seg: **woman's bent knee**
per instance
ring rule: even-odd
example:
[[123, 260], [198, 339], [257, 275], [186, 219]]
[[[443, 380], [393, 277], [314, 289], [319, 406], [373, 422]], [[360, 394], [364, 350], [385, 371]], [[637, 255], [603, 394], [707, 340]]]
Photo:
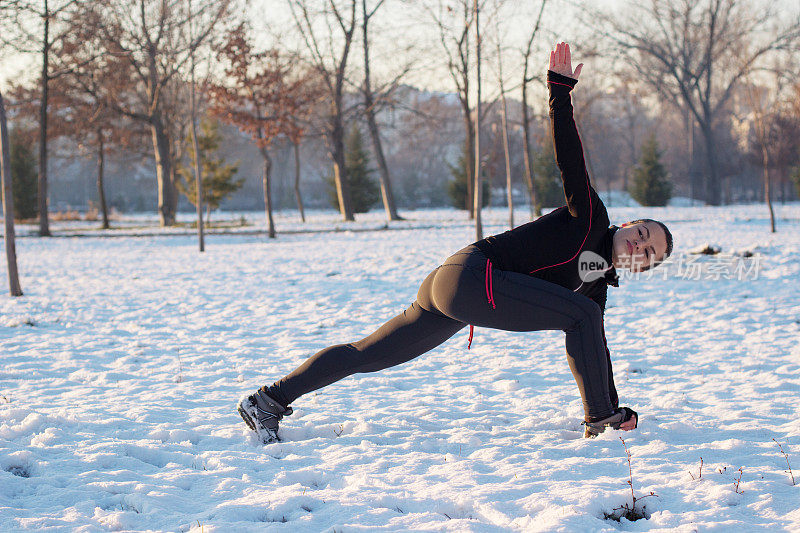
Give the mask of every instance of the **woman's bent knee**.
[[598, 324], [602, 322], [602, 311], [599, 305], [594, 301], [579, 294], [580, 297], [573, 314], [574, 320], [564, 331], [569, 332], [579, 329], [586, 324]]

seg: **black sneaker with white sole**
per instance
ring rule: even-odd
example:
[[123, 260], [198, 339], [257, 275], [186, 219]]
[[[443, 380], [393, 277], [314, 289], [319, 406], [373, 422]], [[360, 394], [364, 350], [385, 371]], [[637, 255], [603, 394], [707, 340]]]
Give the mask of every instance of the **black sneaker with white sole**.
[[279, 441], [278, 432], [279, 421], [285, 416], [292, 415], [292, 407], [284, 407], [265, 393], [260, 388], [256, 393], [242, 397], [237, 404], [237, 410], [248, 427], [256, 433], [260, 441], [264, 444]]

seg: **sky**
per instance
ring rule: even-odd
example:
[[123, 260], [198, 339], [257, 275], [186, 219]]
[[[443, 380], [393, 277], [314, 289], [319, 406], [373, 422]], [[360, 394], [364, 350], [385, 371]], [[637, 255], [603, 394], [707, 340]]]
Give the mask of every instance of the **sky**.
[[[406, 79], [409, 83], [432, 90], [451, 91], [451, 83], [447, 76], [445, 58], [439, 40], [439, 34], [431, 15], [437, 2], [389, 0], [373, 18], [371, 32], [378, 37], [373, 44], [372, 63], [377, 79], [394, 77], [393, 68], [411, 63], [414, 69]], [[276, 43], [300, 50], [304, 46], [294, 30], [295, 26], [287, 2], [282, 0], [258, 0], [249, 6], [249, 21], [258, 40], [265, 46]], [[504, 68], [510, 73], [520, 60], [521, 51], [538, 12], [539, 3], [513, 0], [500, 3], [502, 24], [499, 29], [504, 39], [504, 57], [508, 57]], [[20, 54], [7, 49], [0, 51], [0, 88], [7, 89], [9, 81], [38, 76], [40, 57]], [[560, 0], [550, 0], [544, 14], [542, 37], [539, 43], [573, 38], [578, 32], [570, 30], [556, 33], [549, 29], [556, 26], [561, 13], [572, 9], [567, 3]], [[496, 22], [489, 15], [488, 6], [482, 20], [486, 42], [484, 57], [495, 54], [494, 34], [497, 30]], [[353, 47], [351, 65], [361, 64], [360, 35], [356, 35], [358, 45]], [[540, 59], [535, 61], [542, 69], [546, 68], [547, 53], [540, 53]], [[497, 77], [492, 71], [484, 66], [484, 78]]]
[[[402, 80], [420, 88], [445, 92], [453, 92], [453, 84], [446, 67], [447, 57], [444, 53], [433, 17], [440, 2], [432, 0], [388, 0], [372, 20], [371, 32], [375, 37], [371, 52], [374, 78], [376, 84], [394, 78], [399, 71], [408, 66], [411, 70]], [[482, 79], [485, 87], [484, 94], [490, 98], [498, 93], [496, 47], [500, 35], [504, 71], [511, 97], [519, 98], [519, 84], [522, 66], [522, 50], [538, 15], [539, 1], [507, 0], [488, 0], [482, 18], [482, 29], [484, 36]], [[587, 44], [596, 45], [574, 0], [548, 0], [543, 17], [542, 29], [535, 43], [531, 66], [533, 74], [540, 70], [543, 78], [547, 65], [548, 49], [561, 39], [572, 43], [573, 55], [578, 62]], [[306, 53], [307, 48], [297, 33], [287, 0], [254, 0], [248, 7], [248, 19], [257, 40], [263, 47], [276, 45]], [[36, 77], [39, 70], [39, 58], [15, 53], [7, 49], [0, 51], [0, 89], [7, 89], [8, 81]], [[601, 79], [599, 75], [614, 67], [612, 54], [602, 53], [585, 62], [583, 78], [596, 75], [593, 81]], [[356, 34], [349, 64], [354, 68], [353, 83], [360, 83], [361, 48], [360, 35]], [[596, 0], [592, 6], [604, 12], [616, 12], [625, 3], [621, 0]], [[782, 0], [771, 4], [778, 12], [797, 13], [794, 0]], [[442, 0], [446, 3], [455, 4], [454, 0]], [[320, 5], [322, 1], [317, 0], [311, 5]]]

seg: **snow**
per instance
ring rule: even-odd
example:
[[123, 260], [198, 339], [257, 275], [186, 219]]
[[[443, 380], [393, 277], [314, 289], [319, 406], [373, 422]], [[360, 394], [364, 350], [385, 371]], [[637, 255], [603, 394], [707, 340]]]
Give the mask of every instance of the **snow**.
[[[350, 377], [296, 401], [281, 428], [283, 442], [260, 446], [234, 411], [238, 396], [284, 375], [321, 347], [361, 338], [410, 304], [423, 277], [447, 256], [473, 240], [474, 230], [461, 212], [437, 210], [404, 213], [410, 220], [384, 226], [380, 210], [347, 225], [330, 213], [311, 213], [308, 227], [341, 231], [282, 234], [274, 242], [261, 235], [211, 235], [201, 255], [192, 236], [20, 238], [17, 243], [24, 298], [0, 297], [0, 530], [275, 531], [744, 531], [800, 530], [800, 485], [793, 485], [781, 444], [800, 484], [800, 265], [800, 203], [777, 207], [778, 233], [771, 235], [765, 206], [610, 208], [613, 223], [646, 216], [666, 221], [675, 237], [675, 258], [708, 241], [720, 247], [727, 260], [747, 260], [733, 253], [751, 250], [759, 260], [757, 276], [738, 281], [712, 272], [720, 256], [691, 256], [705, 266], [700, 280], [682, 276], [667, 265], [640, 280], [626, 279], [609, 291], [606, 329], [621, 401], [641, 412], [640, 428], [631, 432], [610, 431], [593, 440], [581, 439], [581, 403], [566, 361], [561, 332], [512, 333], [479, 328], [468, 352], [466, 330], [435, 350], [392, 370]], [[604, 515], [632, 500], [622, 436], [630, 452], [634, 493], [649, 516], [634, 522], [605, 520]], [[501, 207], [484, 212], [486, 234], [502, 232], [507, 213]], [[278, 216], [278, 231], [303, 229], [293, 213]]]

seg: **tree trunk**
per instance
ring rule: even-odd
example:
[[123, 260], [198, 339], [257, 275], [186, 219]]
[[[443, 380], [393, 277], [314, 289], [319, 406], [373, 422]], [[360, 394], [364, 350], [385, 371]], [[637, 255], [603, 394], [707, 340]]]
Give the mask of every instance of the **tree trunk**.
[[780, 201], [781, 205], [785, 205], [786, 201], [787, 192], [786, 187], [787, 182], [785, 178], [785, 174], [783, 170], [779, 170], [780, 180]]
[[474, 217], [474, 207], [473, 202], [475, 157], [474, 142], [475, 132], [471, 112], [468, 107], [464, 109], [464, 120], [466, 137], [465, 144], [466, 168], [467, 188], [465, 202], [465, 206], [468, 212], [468, 217], [471, 221]]
[[514, 212], [512, 184], [512, 177], [510, 160], [507, 115], [507, 105], [505, 93], [501, 83], [502, 112], [501, 116], [503, 140], [503, 145], [506, 170], [506, 179], [507, 199], [509, 214], [509, 228], [514, 229]]
[[192, 52], [191, 62], [191, 130], [194, 153], [194, 169], [195, 175], [196, 197], [195, 202], [196, 206], [198, 241], [199, 251], [204, 252], [203, 202], [204, 197], [203, 192], [201, 154], [197, 130], [196, 88], [195, 83], [195, 67], [194, 54]]
[[709, 170], [709, 174], [705, 184], [705, 199], [708, 204], [713, 205], [720, 205], [721, 201], [721, 188], [719, 167], [716, 155], [716, 148], [714, 142], [713, 128], [709, 122], [705, 124], [701, 124], [701, 128], [705, 142], [707, 163]]
[[483, 190], [481, 177], [481, 148], [480, 144], [481, 114], [481, 42], [479, 20], [479, 11], [478, 0], [474, 0], [473, 6], [475, 15], [476, 43], [477, 98], [476, 103], [475, 134], [475, 156], [474, 205], [476, 236], [476, 240], [481, 240], [483, 236], [481, 212], [482, 210]]
[[296, 199], [302, 222], [305, 222], [304, 208], [300, 188], [300, 180], [301, 174], [299, 146], [299, 142], [293, 142], [295, 166], [295, 171], [294, 190]]
[[268, 234], [269, 238], [275, 238], [276, 236], [272, 210], [271, 193], [271, 171], [272, 161], [266, 148], [262, 148], [261, 151], [264, 161], [263, 166], [263, 175], [262, 173], [264, 194], [265, 208], [268, 226]]
[[389, 171], [383, 152], [378, 126], [375, 118], [374, 105], [375, 105], [371, 88], [368, 31], [368, 24], [370, 16], [367, 15], [366, 0], [362, 0], [362, 10], [363, 14], [362, 23], [364, 62], [364, 87], [365, 113], [379, 171], [381, 191], [382, 198], [388, 220], [393, 221], [402, 219], [398, 215], [394, 200]]
[[160, 116], [156, 115], [151, 122], [151, 130], [153, 139], [156, 164], [158, 192], [158, 206], [160, 226], [173, 226], [175, 222], [175, 189], [172, 180], [172, 173], [169, 140], [167, 133]]
[[688, 166], [688, 170], [690, 186], [691, 205], [694, 206], [694, 202], [697, 197], [697, 189], [696, 176], [694, 171], [695, 165], [695, 150], [694, 127], [695, 123], [690, 110], [687, 110], [687, 136]]
[[0, 93], [0, 181], [2, 181], [2, 200], [5, 230], [4, 239], [7, 262], [7, 267], [10, 295], [16, 297], [23, 295], [19, 281], [15, 245], [14, 209], [10, 160], [10, 149], [5, 109], [2, 93]]
[[109, 229], [110, 225], [106, 199], [104, 189], [104, 140], [102, 128], [97, 128], [96, 132], [97, 138], [97, 146], [98, 150], [97, 155], [97, 178], [98, 198], [102, 215], [102, 229]]
[[769, 160], [768, 147], [765, 139], [761, 142], [764, 183], [764, 194], [770, 216], [770, 222], [771, 232], [775, 234], [776, 230], [775, 217], [771, 199], [771, 194], [769, 166]]
[[49, 223], [47, 177], [47, 133], [49, 78], [49, 53], [50, 49], [49, 34], [49, 15], [48, 0], [44, 0], [43, 29], [41, 87], [40, 116], [39, 145], [39, 167], [38, 188], [39, 236], [50, 236]]
[[201, 156], [199, 143], [197, 133], [196, 120], [194, 116], [192, 119], [192, 139], [195, 153], [194, 162], [194, 166], [196, 193], [195, 204], [196, 204], [197, 226], [199, 251], [204, 253], [204, 237], [203, 212], [203, 190]]
[[511, 173], [508, 132], [507, 109], [507, 102], [503, 76], [502, 61], [502, 52], [498, 41], [497, 46], [498, 76], [500, 90], [502, 107], [501, 112], [501, 120], [503, 147], [506, 171], [506, 179], [507, 201], [509, 212], [509, 228], [514, 229], [513, 199], [512, 178]]
[[344, 221], [354, 221], [352, 209], [349, 183], [346, 169], [344, 139], [344, 131], [343, 120], [338, 111], [332, 118], [333, 125], [331, 136], [331, 154], [334, 165], [334, 179], [336, 187], [340, 210]]
[[368, 106], [367, 117], [367, 121], [374, 150], [379, 169], [380, 182], [382, 198], [388, 220], [394, 221], [403, 219], [398, 215], [392, 191], [390, 175], [383, 151], [378, 128], [373, 111]]
[[524, 151], [524, 164], [526, 180], [530, 198], [530, 215], [532, 219], [541, 215], [541, 208], [537, 200], [534, 175], [532, 164], [531, 146], [530, 137], [530, 129], [529, 108], [527, 102], [527, 80], [523, 80], [522, 89], [522, 118]]
[[523, 118], [524, 161], [526, 180], [529, 192], [530, 204], [530, 218], [533, 219], [541, 215], [541, 208], [538, 204], [536, 195], [535, 178], [532, 166], [531, 151], [529, 114], [528, 99], [528, 85], [531, 80], [528, 76], [531, 52], [534, 40], [538, 32], [547, 0], [542, 0], [536, 23], [528, 41], [526, 50], [523, 55], [524, 63], [522, 82], [522, 110]]

